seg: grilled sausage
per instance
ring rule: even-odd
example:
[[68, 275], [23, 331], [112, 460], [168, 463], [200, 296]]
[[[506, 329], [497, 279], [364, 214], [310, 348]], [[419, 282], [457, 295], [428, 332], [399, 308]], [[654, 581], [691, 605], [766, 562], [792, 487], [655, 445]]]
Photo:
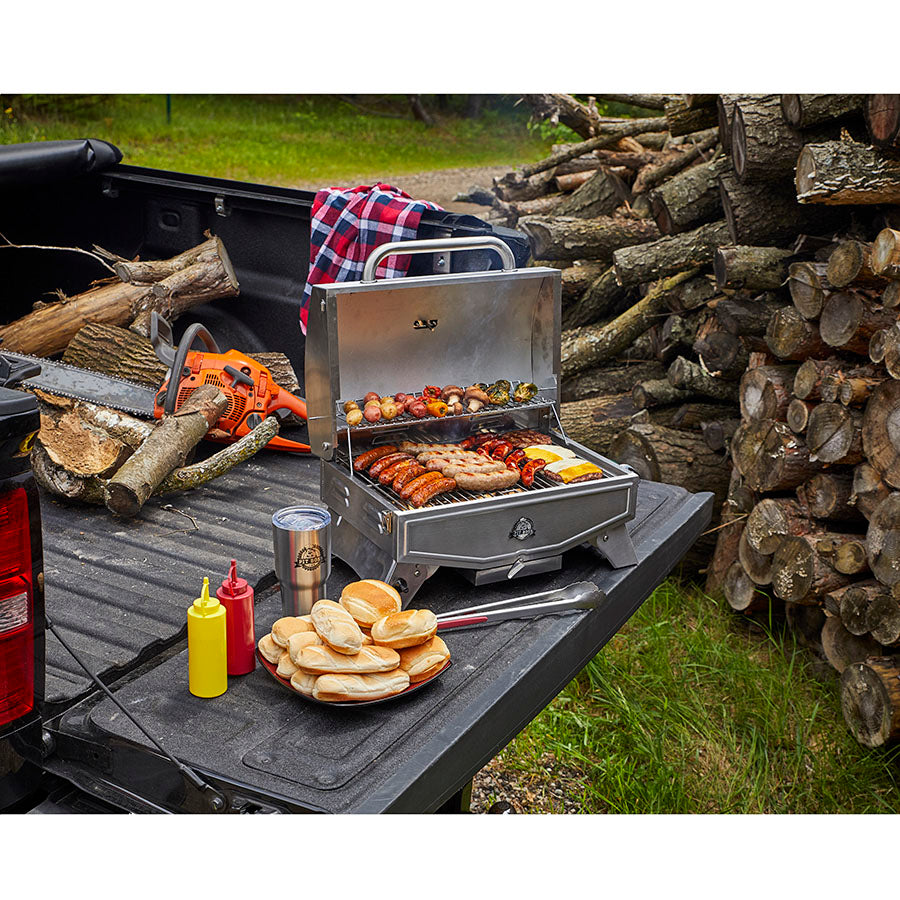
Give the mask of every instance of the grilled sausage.
[[448, 443], [419, 443], [405, 440], [400, 442], [399, 449], [404, 452], [415, 453], [442, 450], [457, 450], [461, 449], [458, 444]]
[[403, 486], [426, 472], [425, 467], [414, 461], [411, 466], [401, 471], [394, 479], [391, 486], [393, 491], [398, 493]]
[[380, 473], [393, 464], [407, 458], [411, 458], [409, 454], [401, 453], [398, 452], [384, 456], [375, 461], [368, 469], [368, 473], [371, 477], [376, 478], [380, 475]]
[[464, 449], [473, 449], [488, 441], [497, 438], [493, 433], [485, 433], [483, 434], [471, 436], [460, 442], [460, 446]]
[[394, 479], [392, 483], [392, 490], [398, 494], [401, 488], [408, 483], [426, 472], [425, 467], [414, 461], [411, 466], [401, 471]]
[[439, 494], [455, 489], [458, 483], [452, 478], [446, 477], [428, 483], [416, 490], [410, 499], [411, 506], [419, 508]]
[[482, 491], [499, 490], [511, 487], [519, 481], [519, 472], [505, 468], [501, 472], [460, 472], [454, 475], [458, 487], [467, 490]]
[[369, 450], [361, 454], [354, 460], [353, 467], [355, 471], [362, 471], [381, 457], [397, 452], [397, 446], [390, 444], [386, 444]]
[[392, 483], [395, 477], [402, 471], [412, 465], [417, 465], [416, 461], [411, 457], [407, 457], [391, 464], [381, 471], [378, 477], [380, 483], [386, 485]]
[[521, 479], [524, 486], [528, 487], [532, 486], [536, 471], [546, 466], [546, 461], [542, 459], [531, 459], [522, 467], [521, 474]]
[[513, 446], [509, 443], [505, 441], [502, 441], [492, 446], [489, 454], [492, 459], [505, 459], [506, 456], [514, 450]]
[[407, 500], [412, 496], [415, 491], [429, 482], [439, 480], [443, 478], [440, 472], [433, 471], [426, 472], [405, 484], [398, 492], [402, 499]]

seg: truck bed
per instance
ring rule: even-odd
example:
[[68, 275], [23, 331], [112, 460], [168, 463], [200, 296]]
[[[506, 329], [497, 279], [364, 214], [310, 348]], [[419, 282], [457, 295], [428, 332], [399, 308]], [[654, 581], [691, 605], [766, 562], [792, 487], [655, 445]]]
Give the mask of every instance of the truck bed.
[[[156, 501], [145, 520], [128, 527], [98, 519], [87, 524], [52, 507], [46, 512], [58, 539], [51, 544], [47, 597], [49, 615], [99, 670], [123, 670], [154, 654], [158, 655], [116, 685], [116, 696], [175, 756], [204, 773], [234, 804], [281, 811], [370, 812], [435, 810], [533, 718], [620, 628], [673, 567], [709, 522], [713, 496], [648, 482], [639, 484], [637, 516], [629, 526], [640, 562], [635, 567], [613, 570], [593, 551], [581, 548], [565, 554], [563, 571], [475, 589], [454, 571], [441, 570], [421, 588], [415, 602], [437, 612], [560, 586], [579, 579], [594, 580], [609, 596], [601, 609], [447, 634], [455, 664], [438, 680], [405, 699], [360, 710], [316, 707], [277, 684], [260, 666], [250, 675], [231, 679], [225, 696], [200, 701], [188, 693], [184, 632], [185, 610], [204, 574], [219, 578], [234, 547], [250, 583], [262, 581], [256, 609], [257, 633], [262, 635], [280, 614], [280, 596], [271, 589], [271, 512], [280, 505], [317, 497], [318, 461], [272, 454], [192, 496], [181, 496], [171, 502], [184, 516]], [[110, 700], [91, 692], [51, 723], [58, 751], [46, 767], [99, 797], [129, 808], [137, 794], [163, 810], [202, 810], [204, 801]], [[48, 663], [57, 702], [89, 690], [62, 648], [52, 642]], [[331, 597], [354, 575], [337, 562], [328, 586]]]

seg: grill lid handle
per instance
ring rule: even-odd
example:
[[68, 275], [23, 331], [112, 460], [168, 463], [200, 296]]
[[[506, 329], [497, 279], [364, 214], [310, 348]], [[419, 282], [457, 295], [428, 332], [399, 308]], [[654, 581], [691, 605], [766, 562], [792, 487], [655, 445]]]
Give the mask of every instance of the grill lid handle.
[[499, 238], [491, 236], [474, 236], [457, 238], [440, 238], [421, 240], [390, 242], [377, 247], [367, 258], [362, 275], [362, 282], [374, 282], [376, 278], [375, 274], [377, 266], [388, 256], [402, 254], [416, 254], [479, 249], [493, 249], [500, 255], [503, 271], [515, 270], [515, 258], [509, 246]]

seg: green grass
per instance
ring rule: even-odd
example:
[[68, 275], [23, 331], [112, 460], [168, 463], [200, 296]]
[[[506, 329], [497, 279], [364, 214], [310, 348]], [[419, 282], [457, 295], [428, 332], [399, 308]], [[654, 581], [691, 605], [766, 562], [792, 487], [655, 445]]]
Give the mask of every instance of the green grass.
[[[408, 174], [444, 168], [519, 164], [539, 159], [549, 151], [553, 138], [526, 129], [527, 113], [509, 102], [472, 120], [448, 111], [432, 127], [416, 121], [364, 114], [336, 97], [285, 95], [175, 95], [172, 99], [172, 123], [166, 124], [164, 95], [112, 95], [89, 98], [30, 98], [14, 103], [14, 113], [0, 116], [0, 143], [94, 137], [110, 140], [122, 149], [127, 163], [191, 173], [286, 185], [301, 183], [323, 184], [349, 177]], [[405, 115], [405, 106], [398, 100], [384, 108]]]
[[502, 767], [524, 782], [551, 759], [551, 769], [569, 770], [565, 782], [585, 812], [646, 813], [867, 813], [900, 811], [900, 772], [896, 765], [900, 750], [882, 752], [863, 749], [847, 732], [840, 709], [837, 676], [815, 679], [813, 655], [796, 645], [778, 622], [755, 627], [697, 591], [670, 580], [658, 589], [623, 630], [502, 754]]

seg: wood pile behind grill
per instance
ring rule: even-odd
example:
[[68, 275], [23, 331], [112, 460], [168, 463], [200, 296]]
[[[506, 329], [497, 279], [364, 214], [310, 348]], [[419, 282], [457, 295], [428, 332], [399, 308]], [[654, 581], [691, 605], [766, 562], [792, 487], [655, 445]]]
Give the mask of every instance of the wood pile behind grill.
[[707, 590], [746, 615], [771, 610], [783, 615], [799, 640], [840, 671], [844, 718], [859, 741], [873, 747], [900, 738], [900, 217], [894, 204], [900, 203], [900, 96], [896, 95], [728, 95], [640, 97], [664, 115], [631, 123], [604, 119], [567, 95], [527, 96], [537, 116], [562, 121], [586, 140], [494, 182], [491, 217], [528, 232], [536, 261], [563, 269], [562, 422], [572, 438], [632, 466], [643, 476], [716, 493], [722, 514], [693, 556], [703, 561]]

